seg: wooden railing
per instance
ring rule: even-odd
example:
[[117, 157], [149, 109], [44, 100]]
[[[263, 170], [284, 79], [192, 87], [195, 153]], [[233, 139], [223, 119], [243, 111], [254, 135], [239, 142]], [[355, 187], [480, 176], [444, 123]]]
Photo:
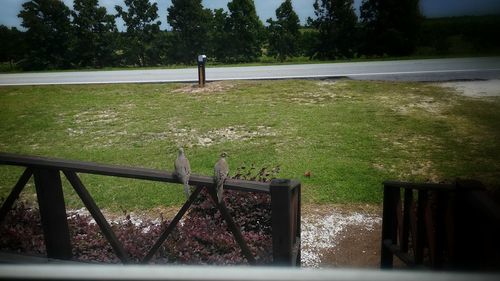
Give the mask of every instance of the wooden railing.
[[392, 268], [394, 255], [408, 266], [437, 269], [484, 270], [498, 270], [500, 265], [500, 208], [485, 191], [481, 183], [474, 181], [457, 181], [450, 184], [412, 183], [385, 181], [384, 188], [382, 233], [381, 268]]
[[[32, 156], [19, 155], [7, 153], [0, 153], [0, 164], [18, 166], [26, 168], [2, 206], [0, 210], [0, 225], [29, 179], [33, 176], [36, 190], [48, 259], [71, 260], [72, 253], [61, 179], [61, 171], [68, 180], [98, 225], [117, 256], [124, 263], [130, 263], [126, 252], [97, 205], [79, 177], [78, 173], [90, 174], [173, 183], [180, 183], [172, 172], [152, 169], [119, 166]], [[276, 179], [268, 183], [227, 179], [223, 188], [248, 192], [258, 192], [271, 193], [273, 260], [274, 265], [295, 266], [300, 266], [300, 222], [301, 214], [300, 209], [301, 185], [297, 181]], [[144, 257], [143, 262], [147, 263], [153, 256], [174, 229], [204, 187], [215, 200], [214, 183], [212, 177], [191, 175], [189, 185], [197, 187], [190, 197]], [[221, 213], [236, 241], [240, 247], [244, 256], [250, 264], [254, 264], [255, 260], [242, 236], [240, 229], [235, 223], [228, 211], [224, 202], [215, 204]]]

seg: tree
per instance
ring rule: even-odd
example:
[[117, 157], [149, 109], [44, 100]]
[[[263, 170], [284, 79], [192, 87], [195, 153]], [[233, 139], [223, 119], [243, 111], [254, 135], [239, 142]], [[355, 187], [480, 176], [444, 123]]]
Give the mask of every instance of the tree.
[[28, 69], [67, 68], [70, 66], [70, 43], [71, 39], [70, 12], [69, 8], [61, 1], [49, 0], [31, 0], [22, 5], [23, 8], [18, 16], [22, 19], [22, 25], [26, 30], [27, 53], [22, 64], [23, 68]]
[[11, 70], [14, 68], [14, 64], [21, 59], [23, 55], [25, 50], [24, 39], [24, 34], [14, 27], [10, 28], [0, 24], [0, 42], [3, 42], [0, 45], [0, 62], [8, 62]]
[[127, 7], [127, 12], [120, 6], [114, 6], [118, 14], [123, 20], [127, 28], [126, 33], [127, 37], [127, 41], [124, 47], [129, 63], [141, 66], [158, 64], [159, 58], [150, 55], [156, 53], [153, 49], [156, 47], [154, 46], [155, 38], [158, 35], [161, 22], [157, 21], [158, 17], [158, 10], [157, 3], [152, 4], [147, 0], [124, 0], [125, 4]]
[[391, 55], [409, 55], [414, 51], [422, 18], [419, 7], [419, 0], [364, 0], [361, 6], [361, 19], [363, 27], [364, 36], [366, 39], [366, 44], [363, 49], [363, 52], [369, 54], [382, 55], [386, 54]]
[[269, 23], [268, 32], [268, 36], [269, 48], [268, 53], [283, 62], [288, 57], [296, 56], [299, 50], [300, 34], [299, 27], [300, 29], [300, 21], [298, 16], [293, 9], [291, 0], [285, 0], [278, 8], [276, 11], [277, 20], [275, 21], [270, 18], [266, 21]]
[[84, 66], [101, 67], [112, 64], [112, 58], [114, 50], [114, 34], [117, 30], [114, 16], [108, 15], [105, 7], [99, 7], [98, 0], [74, 0], [72, 15], [73, 19], [73, 27], [75, 35], [75, 43], [74, 52], [77, 65]]
[[353, 4], [353, 0], [315, 0], [314, 6], [316, 18], [310, 23], [319, 31], [318, 38], [319, 44], [316, 46], [315, 55], [320, 58], [335, 59], [345, 57], [350, 58], [354, 56], [357, 47], [356, 34], [357, 17], [354, 11]]
[[212, 27], [210, 31], [210, 55], [214, 57], [217, 61], [227, 61], [231, 53], [230, 47], [227, 42], [229, 41], [229, 34], [228, 14], [222, 9], [215, 9], [213, 12]]
[[234, 61], [243, 62], [256, 61], [262, 54], [261, 46], [263, 41], [264, 27], [256, 13], [255, 6], [253, 0], [233, 0], [227, 4], [229, 10], [228, 25], [228, 41], [226, 42], [228, 45], [228, 59]]
[[174, 60], [179, 62], [186, 63], [194, 62], [198, 54], [207, 53], [209, 46], [209, 32], [211, 25], [212, 14], [210, 9], [204, 9], [200, 0], [172, 0], [172, 4], [168, 9], [167, 21], [172, 28], [172, 48], [170, 53]]

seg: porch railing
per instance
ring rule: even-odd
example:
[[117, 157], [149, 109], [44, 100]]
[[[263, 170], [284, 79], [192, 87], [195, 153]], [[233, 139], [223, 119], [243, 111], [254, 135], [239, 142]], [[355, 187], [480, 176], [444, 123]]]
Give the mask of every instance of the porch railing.
[[[101, 211], [79, 177], [78, 173], [89, 174], [172, 183], [180, 183], [172, 172], [143, 168], [127, 167], [42, 157], [21, 155], [6, 153], [0, 153], [0, 164], [25, 167], [24, 171], [0, 209], [0, 225], [30, 178], [34, 177], [35, 186], [40, 212], [47, 254], [47, 258], [67, 260], [71, 259], [72, 253], [61, 179], [61, 171], [68, 180], [98, 225], [117, 256], [124, 263], [130, 262], [123, 247], [103, 215]], [[300, 183], [296, 181], [275, 179], [268, 183], [228, 179], [223, 188], [248, 192], [261, 192], [271, 194], [273, 262], [276, 265], [293, 266], [300, 266], [300, 248], [301, 188]], [[189, 208], [203, 188], [207, 189], [210, 195], [215, 198], [213, 178], [207, 176], [191, 175], [189, 185], [197, 187], [193, 193], [143, 258], [143, 262], [147, 263], [154, 255]], [[222, 215], [246, 259], [250, 264], [254, 264], [255, 260], [244, 239], [239, 228], [235, 223], [228, 211], [224, 202], [215, 204]]]
[[435, 269], [472, 270], [492, 270], [497, 271], [500, 267], [500, 207], [485, 190], [482, 184], [476, 181], [462, 181], [458, 180], [450, 184], [415, 183], [388, 181], [384, 182], [381, 264], [381, 268], [392, 268], [394, 255], [410, 267], [422, 267]]

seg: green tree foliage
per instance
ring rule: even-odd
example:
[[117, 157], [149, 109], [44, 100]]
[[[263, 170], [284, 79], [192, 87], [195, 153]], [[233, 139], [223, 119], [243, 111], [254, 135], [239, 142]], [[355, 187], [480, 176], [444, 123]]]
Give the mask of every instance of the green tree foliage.
[[71, 12], [73, 19], [73, 28], [75, 36], [74, 49], [74, 58], [77, 65], [83, 67], [101, 67], [113, 64], [113, 56], [115, 44], [114, 36], [117, 31], [114, 16], [108, 15], [105, 7], [99, 7], [98, 0], [74, 0], [73, 11]]
[[213, 57], [218, 61], [226, 61], [230, 54], [229, 46], [227, 43], [229, 39], [229, 35], [228, 14], [222, 9], [215, 9], [213, 12], [212, 27], [210, 33], [211, 44], [210, 45], [210, 51], [209, 55]]
[[228, 46], [226, 60], [238, 62], [245, 62], [256, 61], [262, 54], [261, 46], [264, 38], [263, 34], [265, 30], [263, 25], [256, 13], [255, 6], [253, 0], [234, 0], [228, 3], [229, 15], [227, 25], [228, 23], [228, 41], [226, 42]]
[[168, 9], [167, 21], [172, 28], [172, 42], [170, 54], [172, 59], [177, 62], [188, 63], [195, 61], [198, 54], [207, 53], [209, 46], [209, 34], [211, 26], [212, 14], [211, 10], [203, 8], [201, 0], [172, 0], [172, 5]]
[[24, 34], [14, 27], [13, 28], [9, 28], [3, 25], [0, 25], [0, 62], [9, 62], [9, 66], [11, 70], [14, 68], [14, 63], [20, 60], [23, 56], [25, 49], [24, 38]]
[[26, 30], [26, 35], [27, 53], [21, 66], [25, 69], [43, 69], [66, 68], [70, 67], [70, 43], [71, 39], [70, 10], [62, 1], [48, 0], [32, 0], [22, 4], [22, 9], [18, 16], [22, 19], [22, 25]]
[[314, 58], [316, 56], [316, 52], [317, 46], [321, 45], [320, 44], [319, 37], [319, 32], [314, 28], [310, 27], [306, 27], [301, 29], [301, 34], [300, 38], [301, 38], [299, 46], [302, 55], [306, 56], [310, 59]]
[[266, 21], [269, 23], [268, 30], [268, 37], [269, 47], [268, 51], [269, 55], [279, 59], [280, 61], [284, 61], [288, 57], [292, 57], [298, 55], [299, 51], [300, 35], [300, 21], [298, 16], [293, 9], [291, 0], [285, 0], [278, 8], [276, 11], [276, 21], [272, 20], [271, 18]]
[[500, 17], [495, 15], [489, 16], [469, 16], [446, 18], [435, 18], [423, 19], [419, 34], [419, 40], [416, 45], [418, 54], [427, 55], [475, 55], [479, 54], [490, 55], [496, 55], [500, 54]]
[[318, 44], [315, 49], [315, 56], [321, 59], [352, 58], [356, 52], [357, 46], [357, 18], [353, 6], [353, 0], [315, 0], [314, 6], [316, 19], [312, 20], [311, 25], [318, 30]]
[[368, 54], [381, 55], [385, 54], [393, 56], [409, 55], [414, 51], [422, 18], [418, 0], [364, 0], [361, 6], [361, 19], [363, 27], [365, 40], [364, 53]]
[[120, 6], [114, 6], [118, 14], [123, 20], [127, 28], [126, 32], [127, 40], [123, 46], [127, 59], [127, 63], [141, 66], [154, 65], [159, 63], [159, 58], [154, 55], [159, 53], [158, 52], [154, 43], [156, 41], [156, 37], [159, 33], [160, 29], [159, 29], [161, 22], [157, 21], [158, 17], [158, 10], [157, 3], [150, 3], [149, 0], [125, 0], [126, 11]]

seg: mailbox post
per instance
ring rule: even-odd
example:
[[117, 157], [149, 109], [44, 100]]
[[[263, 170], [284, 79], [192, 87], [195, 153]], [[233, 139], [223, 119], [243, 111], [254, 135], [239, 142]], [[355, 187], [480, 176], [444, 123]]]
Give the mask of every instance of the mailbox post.
[[198, 67], [198, 82], [200, 87], [204, 87], [206, 81], [205, 70], [205, 66], [207, 58], [206, 55], [199, 55], [197, 59]]

